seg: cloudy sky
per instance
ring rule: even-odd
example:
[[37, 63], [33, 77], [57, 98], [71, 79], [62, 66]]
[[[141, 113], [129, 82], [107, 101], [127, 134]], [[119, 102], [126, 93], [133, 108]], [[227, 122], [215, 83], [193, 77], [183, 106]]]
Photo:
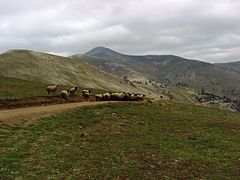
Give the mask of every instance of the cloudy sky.
[[64, 55], [70, 55], [78, 53], [83, 53], [97, 46], [105, 46], [124, 53], [131, 54], [173, 54], [210, 62], [223, 62], [240, 60], [240, 0], [129, 0], [67, 0], [23, 0], [19, 1], [13, 0], [0, 0], [0, 53], [12, 49], [28, 49]]

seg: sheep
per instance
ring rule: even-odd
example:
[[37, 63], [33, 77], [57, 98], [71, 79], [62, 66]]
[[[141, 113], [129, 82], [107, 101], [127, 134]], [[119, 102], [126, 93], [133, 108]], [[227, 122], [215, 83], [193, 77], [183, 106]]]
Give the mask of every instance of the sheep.
[[58, 86], [59, 85], [51, 85], [53, 86], [48, 86], [47, 89], [48, 94], [52, 93], [56, 93]]
[[139, 101], [144, 99], [145, 95], [143, 94], [133, 94], [127, 93], [127, 97], [126, 100], [135, 101]]
[[109, 93], [106, 93], [102, 94], [104, 100], [110, 100], [111, 94]]
[[89, 98], [90, 94], [91, 93], [84, 93], [84, 95], [82, 95], [86, 98]]
[[125, 100], [132, 100], [133, 94], [129, 93], [126, 93]]
[[134, 94], [135, 100], [144, 100], [145, 95], [143, 94]]
[[99, 101], [104, 100], [103, 95], [104, 94], [95, 94], [96, 101]]
[[82, 90], [82, 94], [85, 98], [89, 98], [91, 90]]
[[70, 91], [68, 90], [65, 90], [61, 91], [61, 96], [63, 99], [68, 100], [69, 99]]
[[74, 94], [76, 91], [78, 87], [72, 87], [71, 89], [70, 87], [69, 93], [70, 91], [70, 95], [74, 95]]
[[111, 94], [112, 93], [105, 93], [101, 94], [95, 94], [96, 101], [105, 100], [106, 101], [110, 100]]
[[110, 99], [113, 100], [126, 100], [128, 96], [125, 92], [122, 92], [118, 93], [111, 93], [110, 95]]
[[82, 94], [84, 95], [84, 93], [91, 93], [91, 90], [82, 90]]
[[117, 100], [119, 95], [121, 94], [117, 93], [111, 93], [110, 95], [110, 99], [113, 100]]

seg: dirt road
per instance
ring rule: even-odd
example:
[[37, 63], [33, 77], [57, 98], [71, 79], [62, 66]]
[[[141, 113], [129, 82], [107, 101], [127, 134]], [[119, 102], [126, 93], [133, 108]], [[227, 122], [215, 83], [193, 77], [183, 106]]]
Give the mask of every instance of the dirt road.
[[7, 110], [0, 110], [0, 124], [7, 124], [25, 122], [31, 122], [39, 119], [40, 118], [45, 117], [56, 114], [57, 113], [65, 111], [79, 107], [83, 106], [94, 105], [102, 104], [107, 103], [111, 103], [109, 102], [79, 102], [77, 103], [59, 104], [55, 105], [51, 105], [35, 107], [20, 108]]

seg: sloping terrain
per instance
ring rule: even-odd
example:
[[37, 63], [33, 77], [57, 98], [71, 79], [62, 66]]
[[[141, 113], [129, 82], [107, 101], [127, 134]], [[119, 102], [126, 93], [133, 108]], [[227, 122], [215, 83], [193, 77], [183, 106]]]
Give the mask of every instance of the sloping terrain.
[[97, 89], [101, 89], [113, 91], [121, 91], [147, 94], [151, 97], [159, 97], [159, 93], [151, 89], [127, 83], [117, 76], [108, 73], [100, 70], [93, 66], [88, 64], [84, 59], [80, 58], [72, 58], [64, 57], [43, 53], [25, 50], [12, 50], [7, 52], [0, 55], [0, 76], [5, 77], [17, 78], [20, 79], [35, 82], [40, 82], [46, 84], [56, 84], [72, 86], [77, 86], [86, 88]]
[[55, 84], [68, 85], [64, 87], [76, 86], [93, 89], [102, 89], [114, 91], [121, 91], [143, 93], [150, 97], [159, 98], [159, 92], [152, 88], [147, 88], [143, 86], [132, 85], [125, 82], [120, 78], [99, 70], [93, 66], [89, 65], [81, 59], [68, 58], [49, 54], [23, 50], [12, 50], [0, 55], [0, 99], [16, 99], [33, 96], [45, 95], [46, 91], [46, 86], [49, 84]]
[[46, 90], [47, 84], [45, 83], [36, 82], [24, 80], [16, 78], [6, 77], [0, 75], [0, 100], [9, 99], [22, 99], [27, 97], [40, 96], [47, 95], [47, 91]]
[[46, 118], [31, 124], [23, 123], [16, 123], [10, 126], [2, 124], [0, 130], [2, 141], [0, 141], [0, 173], [2, 179], [117, 179], [236, 179], [240, 179], [240, 150], [240, 140], [239, 136], [240, 128], [240, 114], [211, 108], [167, 102], [160, 102], [161, 106], [147, 103], [124, 103], [104, 105], [100, 105], [93, 107], [85, 107]]
[[[50, 84], [60, 84], [59, 92], [74, 85], [79, 87], [78, 94], [80, 94], [81, 88], [87, 88], [92, 89], [94, 93], [111, 91], [122, 91], [134, 93], [142, 93], [151, 98], [173, 99], [180, 102], [193, 103], [199, 103], [197, 99], [198, 93], [204, 88], [209, 91], [220, 94], [221, 96], [230, 94], [232, 98], [238, 98], [240, 95], [239, 90], [235, 88], [236, 82], [233, 83], [227, 79], [229, 76], [217, 76], [213, 73], [224, 74], [225, 69], [214, 65], [201, 62], [188, 60], [175, 56], [129, 56], [121, 54], [105, 48], [95, 48], [84, 56], [68, 58], [49, 54], [23, 50], [12, 50], [0, 55], [0, 97], [2, 106], [7, 103], [11, 108], [13, 102], [7, 102], [3, 99], [19, 99], [26, 98], [27, 102], [32, 101], [34, 105], [34, 100], [40, 103], [45, 102], [49, 103], [56, 102], [56, 98], [50, 98], [46, 97], [46, 86]], [[214, 101], [214, 106], [232, 110], [236, 111], [235, 105], [231, 105], [237, 102]], [[225, 80], [224, 84], [227, 88], [221, 86], [222, 84], [213, 83], [211, 78], [207, 78], [201, 71], [206, 72], [222, 81]], [[90, 63], [96, 66], [95, 62], [99, 63], [99, 67], [106, 64], [102, 70], [107, 71], [108, 68], [113, 75], [102, 71], [87, 63]], [[132, 77], [130, 81], [116, 75], [122, 75]], [[157, 76], [150, 77], [157, 74], [164, 74], [165, 79]], [[162, 83], [168, 84], [168, 88], [159, 86]], [[230, 71], [235, 78], [236, 71]], [[178, 75], [171, 73], [173, 72], [184, 75]], [[18, 105], [21, 101], [13, 103]], [[232, 90], [226, 90], [231, 86]], [[61, 98], [57, 98], [57, 102], [61, 100]], [[111, 58], [105, 58], [107, 56], [111, 56]], [[211, 101], [205, 103], [212, 103], [213, 99]], [[114, 68], [111, 67], [113, 62]], [[181, 82], [178, 82], [180, 77]], [[101, 56], [104, 58], [98, 58]]]
[[110, 73], [118, 75], [122, 77], [126, 76], [133, 80], [139, 80], [143, 82], [147, 82], [148, 80], [152, 80], [156, 82], [167, 84], [168, 86], [187, 87], [193, 88], [200, 91], [202, 88], [210, 92], [218, 95], [231, 97], [236, 98], [240, 98], [240, 73], [231, 69], [208, 63], [199, 61], [182, 58], [177, 56], [167, 55], [157, 55], [137, 56], [133, 56], [122, 54], [107, 48], [101, 47], [97, 47], [83, 55], [78, 55], [72, 56], [76, 58], [78, 57], [95, 66], [100, 69]]
[[[43, 97], [43, 96], [47, 97], [51, 97], [56, 96], [54, 97], [60, 96], [60, 91], [68, 89], [72, 87], [73, 86], [67, 85], [59, 85], [59, 86], [56, 93], [50, 94], [47, 93], [46, 88], [49, 84], [46, 83], [36, 82], [15, 78], [0, 76], [0, 100], [15, 100], [27, 98], [38, 97]], [[92, 94], [101, 93], [106, 92], [106, 90], [100, 89], [96, 89], [88, 88], [90, 89]], [[76, 89], [75, 95], [79, 95], [78, 96], [82, 94], [82, 90], [86, 88], [84, 87], [78, 87], [77, 91]]]
[[29, 123], [33, 121], [38, 120], [43, 117], [45, 117], [69, 110], [83, 106], [94, 105], [107, 103], [111, 103], [112, 102], [103, 101], [101, 102], [79, 102], [71, 103], [59, 104], [49, 105], [34, 107], [28, 107], [13, 109], [7, 109], [1, 110], [0, 108], [0, 127], [2, 123], [3, 124], [8, 124], [6, 125], [17, 123], [22, 123], [26, 122], [27, 121]]
[[0, 75], [10, 77], [39, 82], [56, 84], [69, 85], [75, 85], [83, 87], [101, 89], [114, 89], [114, 90], [123, 88], [118, 78], [104, 72], [102, 72], [91, 66], [81, 61], [69, 58], [42, 53], [24, 50], [13, 50], [7, 52], [0, 55]]
[[220, 63], [217, 65], [227, 68], [232, 69], [238, 71], [240, 71], [240, 61], [235, 61], [237, 62], [224, 63]]

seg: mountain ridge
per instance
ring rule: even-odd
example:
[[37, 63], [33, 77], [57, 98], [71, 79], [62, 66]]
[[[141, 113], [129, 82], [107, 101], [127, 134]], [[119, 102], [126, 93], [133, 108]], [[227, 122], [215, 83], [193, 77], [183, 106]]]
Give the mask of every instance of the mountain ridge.
[[216, 64], [220, 66], [222, 67], [231, 69], [236, 70], [240, 72], [240, 61], [235, 61], [235, 62], [221, 63]]
[[[95, 48], [91, 50], [87, 53], [81, 56], [81, 58], [90, 64], [95, 66], [99, 69], [112, 74], [117, 75], [121, 77], [127, 77], [134, 81], [142, 80], [143, 82], [152, 81], [158, 82], [166, 84], [170, 86], [179, 87], [189, 87], [197, 90], [204, 89], [210, 92], [218, 95], [230, 97], [235, 98], [240, 98], [240, 73], [227, 67], [202, 61], [195, 60], [183, 58], [178, 56], [170, 55], [151, 55], [135, 56], [119, 53], [115, 51], [108, 48], [100, 47], [102, 48]], [[76, 54], [74, 57], [78, 57]]]
[[[171, 87], [193, 88], [197, 93], [203, 89], [216, 95], [229, 97], [235, 99], [240, 97], [240, 75], [239, 71], [217, 64], [213, 64], [201, 61], [193, 60], [171, 55], [153, 55], [139, 56], [122, 54], [108, 48], [102, 47], [97, 47], [82, 55], [71, 56], [71, 58], [39, 52], [26, 50], [10, 50], [0, 55], [0, 74], [9, 77], [16, 77], [21, 79], [60, 84], [79, 85], [85, 87], [105, 89], [108, 88], [118, 90], [123, 89], [124, 85], [120, 82], [126, 77], [132, 82], [136, 82], [144, 84], [148, 84], [149, 82]], [[128, 91], [135, 86], [131, 87], [127, 87]]]

